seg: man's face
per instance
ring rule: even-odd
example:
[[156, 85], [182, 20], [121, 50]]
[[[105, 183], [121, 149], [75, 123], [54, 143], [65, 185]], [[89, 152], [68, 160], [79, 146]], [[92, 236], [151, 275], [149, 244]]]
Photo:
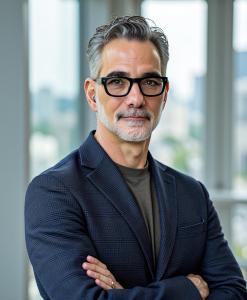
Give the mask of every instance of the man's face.
[[[121, 97], [110, 96], [106, 93], [103, 85], [96, 84], [95, 88], [96, 92], [98, 130], [101, 126], [102, 128], [121, 140], [132, 142], [138, 142], [146, 140], [150, 138], [152, 132], [158, 123], [165, 104], [167, 94], [167, 90], [161, 95], [153, 97], [143, 96], [136, 82], [134, 83], [128, 95]], [[161, 75], [161, 61], [158, 51], [152, 43], [148, 41], [126, 40], [128, 39], [116, 39], [108, 43], [104, 48], [102, 54], [102, 66], [99, 77], [105, 77], [113, 75], [119, 75], [134, 78], [144, 77], [147, 74], [152, 74]]]

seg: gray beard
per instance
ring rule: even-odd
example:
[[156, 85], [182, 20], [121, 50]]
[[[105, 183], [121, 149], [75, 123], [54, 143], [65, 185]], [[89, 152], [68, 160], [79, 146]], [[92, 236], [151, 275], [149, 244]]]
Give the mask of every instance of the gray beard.
[[[131, 108], [126, 112], [118, 112], [114, 118], [114, 122], [111, 124], [105, 112], [103, 105], [102, 105], [99, 100], [96, 96], [97, 108], [98, 110], [97, 114], [97, 118], [109, 131], [113, 133], [121, 139], [127, 142], [141, 142], [146, 140], [150, 138], [153, 130], [155, 129], [159, 121], [161, 116], [162, 108], [161, 108], [157, 119], [153, 123], [154, 117], [152, 113], [142, 109]], [[143, 120], [133, 120], [125, 121], [128, 123], [128, 127], [124, 130], [118, 125], [118, 121], [123, 117], [129, 117], [131, 116], [136, 116], [143, 117], [147, 118], [148, 122], [150, 122], [150, 126], [143, 128]]]

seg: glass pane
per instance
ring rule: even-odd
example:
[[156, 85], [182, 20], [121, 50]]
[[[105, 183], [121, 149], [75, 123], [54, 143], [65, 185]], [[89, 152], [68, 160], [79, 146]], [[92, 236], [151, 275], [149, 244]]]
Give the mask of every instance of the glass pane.
[[233, 210], [232, 225], [232, 240], [233, 250], [242, 268], [242, 269], [246, 279], [247, 277], [247, 230], [246, 232], [247, 224], [247, 205], [243, 204], [238, 204], [240, 205], [235, 205]]
[[155, 157], [167, 164], [189, 174], [202, 179], [203, 167], [202, 150], [204, 118], [203, 111], [206, 65], [206, 28], [207, 6], [205, 1], [157, 1], [145, 0], [142, 5], [142, 14], [147, 17], [155, 21], [156, 25], [162, 28], [167, 35], [170, 47], [170, 59], [168, 63], [167, 75], [170, 83], [170, 91], [168, 95], [168, 100], [159, 125], [153, 135], [151, 150]]
[[[79, 72], [79, 2], [75, 0], [29, 0], [29, 50], [30, 78], [29, 82], [31, 103], [30, 115], [31, 121], [30, 152], [30, 172], [31, 178], [55, 163], [79, 144], [78, 125]], [[28, 290], [30, 300], [35, 300], [42, 299], [40, 298], [32, 272], [30, 271], [29, 289]]]
[[79, 32], [79, 9], [77, 0], [31, 0], [29, 3], [30, 59], [30, 82], [31, 104], [31, 123], [32, 127], [30, 147], [31, 149], [31, 174], [32, 176], [49, 166], [70, 151], [77, 143], [78, 111], [79, 79], [79, 46], [78, 42]]
[[235, 72], [234, 88], [235, 96], [234, 94], [235, 104], [235, 165], [235, 169], [234, 186], [237, 190], [242, 191], [247, 191], [247, 141], [246, 137], [247, 133], [247, 0], [235, 0], [234, 3], [234, 50]]

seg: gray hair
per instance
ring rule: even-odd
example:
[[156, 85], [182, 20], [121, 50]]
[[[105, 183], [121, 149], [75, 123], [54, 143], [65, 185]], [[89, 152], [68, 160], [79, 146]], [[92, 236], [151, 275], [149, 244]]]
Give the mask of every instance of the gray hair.
[[158, 51], [161, 59], [161, 68], [162, 74], [165, 74], [167, 63], [169, 59], [169, 50], [168, 41], [166, 36], [161, 28], [154, 26], [150, 26], [147, 19], [141, 16], [122, 16], [114, 19], [108, 24], [96, 28], [96, 32], [90, 40], [88, 46], [87, 53], [89, 64], [90, 74], [91, 78], [97, 79], [100, 72], [101, 66], [102, 68], [101, 56], [104, 46], [111, 41], [118, 38], [125, 38], [129, 40], [150, 41], [154, 44]]

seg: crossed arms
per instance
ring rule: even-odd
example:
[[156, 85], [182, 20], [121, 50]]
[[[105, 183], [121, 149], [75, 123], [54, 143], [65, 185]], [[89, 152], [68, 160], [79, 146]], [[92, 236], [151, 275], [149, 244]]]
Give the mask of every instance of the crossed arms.
[[[118, 282], [117, 281], [113, 274], [108, 270], [107, 266], [100, 261], [98, 259], [91, 256], [87, 256], [87, 262], [82, 263], [82, 267], [86, 272], [89, 277], [95, 280], [95, 283], [100, 287], [105, 290], [109, 290], [115, 288], [119, 289], [123, 289], [124, 287]], [[204, 300], [208, 297], [209, 293], [209, 289], [207, 284], [200, 275], [188, 274], [187, 278], [192, 281], [192, 282], [198, 290], [202, 299]]]
[[[96, 277], [108, 270], [99, 261], [87, 261], [88, 255], [98, 258], [98, 254], [87, 232], [87, 225], [84, 220], [81, 208], [71, 191], [59, 180], [53, 176], [44, 174], [34, 180], [27, 191], [25, 212], [26, 222], [26, 239], [29, 256], [33, 266], [38, 286], [44, 299], [57, 300], [70, 299], [77, 300], [91, 300], [95, 299], [102, 300], [113, 299], [120, 300], [149, 299], [156, 300], [160, 299], [169, 300], [200, 300], [205, 298], [209, 292], [208, 300], [243, 300], [247, 299], [245, 284], [237, 265], [227, 245], [223, 240], [217, 216], [211, 203], [208, 201], [208, 223], [207, 227], [208, 235], [204, 256], [201, 263], [201, 271], [198, 277], [194, 275], [185, 275], [171, 277], [142, 286], [137, 286], [130, 288], [121, 288], [122, 281], [118, 284], [114, 274], [108, 273], [111, 277], [110, 281], [103, 280], [95, 282]], [[108, 289], [113, 278], [117, 285], [117, 289]], [[88, 272], [92, 269], [100, 265], [102, 269], [97, 269], [95, 274]], [[87, 262], [89, 266], [82, 268], [82, 264]]]

